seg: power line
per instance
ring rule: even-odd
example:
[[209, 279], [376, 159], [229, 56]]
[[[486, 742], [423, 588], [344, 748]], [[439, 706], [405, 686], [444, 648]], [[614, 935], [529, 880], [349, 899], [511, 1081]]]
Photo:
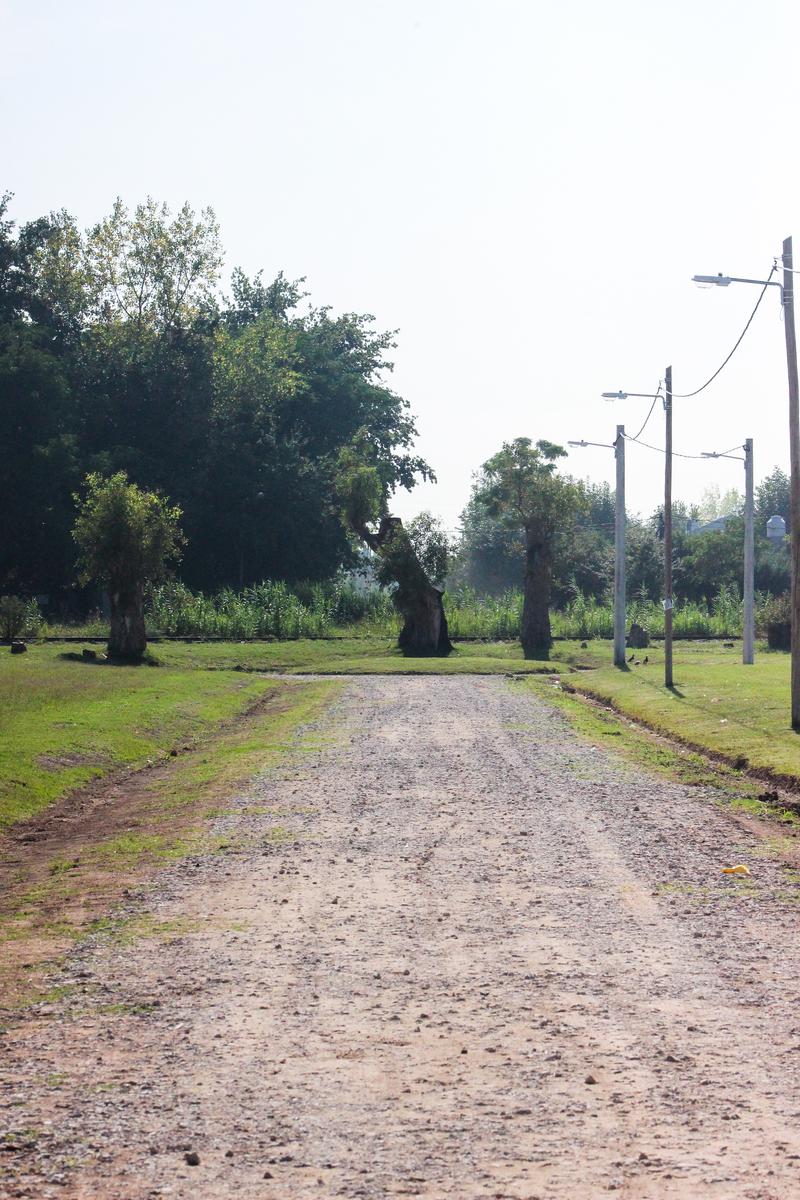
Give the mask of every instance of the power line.
[[778, 269], [774, 262], [767, 280], [764, 285], [756, 303], [739, 337], [728, 355], [710, 378], [697, 389], [687, 394], [673, 393], [674, 398], [692, 398], [704, 390], [714, 381], [731, 359], [743, 340], [757, 312], [769, 285], [773, 274]]
[[[626, 435], [626, 440], [635, 442], [639, 445], [662, 454], [666, 453], [664, 448], [654, 446], [639, 440], [638, 438], [633, 438]], [[673, 456], [685, 459], [691, 459], [702, 460], [705, 456], [698, 454], [690, 454], [682, 453], [672, 450]]]
[[652, 401], [650, 409], [644, 422], [637, 434], [631, 440], [637, 440], [644, 431], [652, 415], [658, 398], [661, 392], [662, 383], [660, 380], [657, 389]]

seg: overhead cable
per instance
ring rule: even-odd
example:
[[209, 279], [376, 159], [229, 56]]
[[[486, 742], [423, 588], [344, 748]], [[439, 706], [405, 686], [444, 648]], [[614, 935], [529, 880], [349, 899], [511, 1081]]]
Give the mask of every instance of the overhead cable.
[[767, 280], [764, 285], [756, 303], [739, 337], [728, 355], [710, 378], [697, 389], [689, 393], [671, 393], [676, 398], [692, 398], [704, 390], [714, 381], [731, 359], [743, 340], [757, 312], [777, 267], [774, 262]]
[[629, 440], [636, 440], [644, 431], [651, 417], [662, 388], [662, 381], [660, 381], [658, 385], [656, 393], [653, 397], [651, 405], [646, 418], [643, 424], [634, 438]]
[[[666, 453], [665, 449], [661, 447], [657, 447], [641, 441], [637, 438], [633, 438], [626, 435], [626, 440], [635, 442], [639, 445], [662, 454]], [[705, 455], [681, 453], [673, 450], [672, 452], [673, 456], [685, 459], [694, 459], [699, 460], [704, 459]]]

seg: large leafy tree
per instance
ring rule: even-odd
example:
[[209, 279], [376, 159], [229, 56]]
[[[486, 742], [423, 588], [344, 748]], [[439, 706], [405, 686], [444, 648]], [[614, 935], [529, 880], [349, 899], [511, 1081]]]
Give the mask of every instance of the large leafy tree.
[[220, 569], [244, 582], [267, 576], [295, 579], [323, 579], [354, 557], [336, 497], [340, 452], [360, 436], [388, 489], [412, 486], [425, 464], [409, 450], [415, 431], [406, 403], [384, 384], [384, 376], [392, 367], [385, 356], [393, 344], [391, 335], [374, 330], [371, 317], [351, 313], [334, 318], [326, 308], [297, 312], [302, 295], [300, 283], [290, 284], [281, 275], [268, 287], [237, 273], [234, 293], [215, 338], [212, 421], [210, 434], [208, 494], [212, 501], [207, 530]]
[[554, 551], [558, 537], [572, 531], [577, 514], [587, 509], [583, 487], [573, 479], [557, 474], [557, 460], [565, 455], [563, 448], [542, 439], [534, 445], [529, 438], [516, 438], [484, 463], [475, 496], [489, 516], [496, 518], [508, 528], [522, 531], [525, 541], [525, 570], [521, 641], [526, 659], [549, 658], [552, 641], [549, 613], [552, 585]]
[[72, 569], [69, 532], [72, 516], [71, 493], [79, 480], [77, 445], [72, 426], [68, 351], [74, 334], [76, 308], [80, 306], [79, 287], [71, 284], [64, 244], [71, 242], [71, 226], [64, 213], [25, 224], [18, 232], [8, 215], [9, 195], [0, 197], [0, 421], [3, 431], [3, 453], [0, 459], [0, 517], [4, 526], [0, 545], [0, 588], [29, 593], [49, 593], [54, 582], [64, 580]]

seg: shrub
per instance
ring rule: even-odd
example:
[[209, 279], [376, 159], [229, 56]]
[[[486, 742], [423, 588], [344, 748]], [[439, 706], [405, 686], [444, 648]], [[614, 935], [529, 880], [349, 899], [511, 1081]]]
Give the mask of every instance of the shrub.
[[9, 595], [0, 597], [0, 637], [8, 641], [21, 636], [34, 637], [38, 634], [41, 624], [41, 615], [36, 601], [32, 599], [26, 601], [18, 596]]

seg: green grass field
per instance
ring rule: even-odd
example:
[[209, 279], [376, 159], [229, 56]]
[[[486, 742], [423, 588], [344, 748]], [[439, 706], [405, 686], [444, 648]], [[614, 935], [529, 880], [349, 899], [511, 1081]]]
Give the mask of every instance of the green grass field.
[[138, 767], [169, 754], [170, 749], [191, 742], [252, 705], [270, 686], [268, 679], [229, 672], [198, 672], [189, 668], [165, 669], [102, 666], [66, 659], [62, 647], [33, 646], [26, 655], [14, 656], [0, 650], [0, 827], [33, 815], [71, 789], [120, 767]]
[[405, 658], [396, 647], [395, 641], [383, 637], [333, 640], [298, 640], [278, 642], [206, 643], [153, 643], [152, 652], [158, 661], [170, 666], [273, 671], [291, 674], [396, 674], [504, 674], [522, 672], [550, 672], [559, 669], [559, 664], [524, 660], [520, 645], [514, 642], [460, 643], [448, 658]]

